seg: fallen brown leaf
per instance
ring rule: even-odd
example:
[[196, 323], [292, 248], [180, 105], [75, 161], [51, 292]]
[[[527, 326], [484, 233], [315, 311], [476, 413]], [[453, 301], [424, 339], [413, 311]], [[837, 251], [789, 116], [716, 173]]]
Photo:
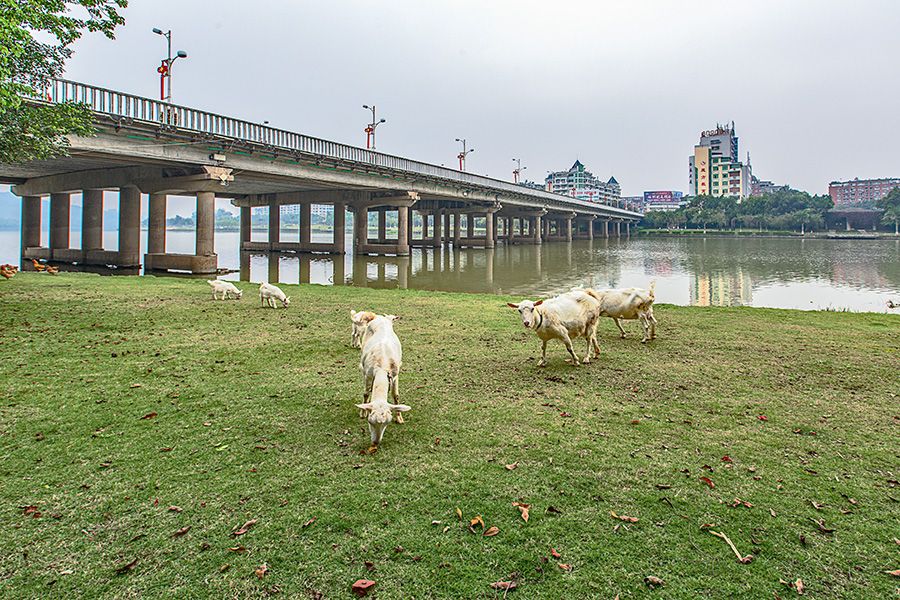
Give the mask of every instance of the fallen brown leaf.
[[238, 545], [240, 546], [231, 547], [230, 546], [229, 551], [237, 553], [243, 553], [247, 552], [247, 549], [242, 545]]
[[232, 532], [232, 536], [238, 536], [243, 535], [249, 531], [249, 529], [253, 527], [258, 521], [258, 519], [253, 519], [248, 521], [238, 529]]
[[546, 510], [546, 512], [556, 514], [562, 514], [562, 511], [555, 507], [551, 505]]
[[175, 512], [179, 513], [183, 511], [183, 509], [177, 506], [173, 505], [169, 506], [167, 510], [171, 512]]
[[572, 572], [573, 566], [569, 564], [563, 563], [558, 563], [558, 567], [564, 571], [568, 572]]
[[500, 532], [499, 528], [495, 526], [492, 526], [486, 530], [483, 534], [484, 537], [491, 537], [495, 536]]
[[305, 528], [313, 524], [317, 519], [317, 517], [312, 517], [306, 521], [302, 524], [302, 528]]
[[560, 559], [561, 555], [555, 548], [551, 548], [550, 552], [552, 557], [556, 559]]
[[191, 526], [185, 526], [173, 533], [171, 537], [176, 538], [176, 537], [180, 537], [186, 534], [191, 528]]
[[520, 463], [516, 462], [514, 463], [505, 465], [505, 469], [511, 471], [517, 468], [519, 464]]
[[768, 421], [768, 417], [765, 415], [759, 415], [757, 418], [761, 421]]
[[455, 510], [455, 511], [457, 515], [458, 519], [462, 520], [463, 519], [463, 515], [461, 509], [457, 507]]
[[814, 501], [810, 501], [811, 505], [817, 510], [821, 510], [823, 509], [825, 505], [824, 504], [820, 504]]
[[726, 455], [721, 458], [722, 463], [723, 462], [728, 463], [733, 463], [733, 461], [731, 457], [727, 455]]
[[529, 513], [530, 505], [525, 503], [517, 502], [513, 502], [512, 506], [516, 507], [520, 512], [522, 519], [527, 523], [529, 519]]
[[795, 582], [791, 584], [791, 587], [795, 589], [799, 595], [804, 595], [805, 586], [802, 579], [798, 578]]
[[714, 489], [715, 485], [711, 479], [707, 477], [703, 476], [705, 477], [701, 477], [698, 479], [712, 489], [713, 487]]
[[139, 419], [144, 420], [152, 419], [158, 416], [157, 412], [154, 411], [146, 414]]
[[231, 565], [226, 563], [222, 565], [221, 565], [219, 569], [220, 574], [221, 573], [227, 571], [230, 567]]
[[118, 566], [114, 571], [119, 574], [123, 574], [128, 572], [134, 569], [138, 561], [137, 557], [134, 560], [126, 564]]
[[824, 519], [822, 520], [817, 520], [810, 518], [816, 524], [819, 531], [824, 534], [828, 534], [833, 533], [835, 529], [826, 527]]
[[479, 525], [483, 529], [485, 528], [485, 524], [481, 516], [479, 515], [469, 520], [470, 524], [469, 528], [472, 529], [477, 525]]
[[268, 571], [269, 570], [266, 564], [261, 564], [254, 572], [258, 579], [262, 580]]
[[625, 522], [632, 523], [637, 523], [640, 518], [623, 515], [618, 515], [613, 511], [609, 511], [612, 518], [620, 520]]
[[351, 591], [356, 595], [360, 597], [366, 596], [369, 593], [370, 589], [376, 585], [375, 581], [363, 579], [360, 579], [353, 583], [351, 587]]
[[885, 571], [885, 573], [891, 575], [895, 577], [900, 577], [900, 569], [896, 569], [898, 570], [889, 571]]
[[129, 386], [132, 388], [138, 388], [142, 387], [142, 384], [138, 383], [134, 383]]
[[665, 582], [661, 578], [651, 575], [644, 578], [644, 582], [652, 589], [658, 586], [664, 586]]
[[371, 572], [375, 570], [375, 567], [374, 562], [370, 561], [365, 561], [364, 564], [367, 570]]
[[516, 588], [517, 586], [516, 582], [512, 581], [498, 581], [490, 584], [491, 588], [498, 590], [508, 591]]

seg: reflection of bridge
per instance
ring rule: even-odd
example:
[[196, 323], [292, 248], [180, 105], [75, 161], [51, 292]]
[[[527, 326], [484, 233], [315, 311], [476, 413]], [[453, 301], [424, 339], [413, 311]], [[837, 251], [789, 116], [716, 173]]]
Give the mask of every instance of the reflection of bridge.
[[[641, 214], [614, 207], [579, 200], [494, 179], [315, 138], [184, 107], [72, 82], [54, 80], [45, 98], [29, 102], [85, 102], [93, 109], [98, 135], [90, 138], [72, 137], [70, 156], [20, 165], [0, 165], [0, 181], [14, 183], [13, 192], [22, 197], [22, 257], [62, 262], [130, 267], [140, 265], [141, 193], [149, 194], [148, 247], [142, 262], [147, 270], [183, 270], [198, 273], [215, 273], [214, 218], [216, 197], [228, 198], [241, 209], [241, 250], [345, 253], [344, 230], [347, 209], [354, 213], [354, 254], [409, 255], [409, 245], [493, 248], [499, 240], [514, 245], [625, 234]], [[197, 196], [195, 254], [166, 253], [165, 233], [166, 203], [168, 194]], [[119, 192], [119, 246], [116, 252], [102, 249], [103, 194], [106, 189]], [[333, 205], [334, 236], [330, 243], [313, 243], [310, 235], [311, 205]], [[282, 242], [279, 238], [281, 205], [300, 205], [300, 242]], [[72, 193], [83, 195], [83, 241], [80, 249], [69, 248], [69, 212]], [[269, 206], [269, 239], [265, 242], [250, 241], [250, 209], [256, 206]], [[50, 246], [41, 246], [41, 201], [50, 195]], [[425, 221], [420, 240], [413, 239], [411, 211], [418, 211]], [[397, 233], [387, 236], [386, 213], [397, 212]], [[377, 235], [373, 239], [368, 232], [369, 212], [377, 213]]]

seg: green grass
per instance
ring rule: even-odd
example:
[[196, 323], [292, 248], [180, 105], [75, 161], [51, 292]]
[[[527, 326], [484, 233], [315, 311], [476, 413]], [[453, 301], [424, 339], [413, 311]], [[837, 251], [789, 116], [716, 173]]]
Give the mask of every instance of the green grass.
[[[244, 301], [213, 302], [203, 280], [24, 274], [0, 283], [0, 358], [4, 374], [0, 397], [0, 595], [7, 598], [66, 597], [306, 597], [347, 598], [356, 578], [377, 580], [376, 598], [501, 598], [488, 584], [519, 575], [509, 598], [763, 598], [797, 596], [778, 581], [802, 579], [811, 598], [885, 598], [895, 596], [899, 580], [883, 572], [900, 568], [898, 421], [900, 321], [892, 316], [741, 308], [656, 307], [660, 338], [644, 346], [632, 321], [628, 339], [618, 339], [612, 321], [601, 322], [602, 360], [587, 366], [571, 367], [560, 344], [550, 345], [548, 368], [535, 368], [540, 345], [497, 296], [285, 285], [293, 304], [288, 310], [261, 310], [249, 284]], [[395, 313], [406, 357], [399, 387], [408, 422], [389, 426], [380, 452], [366, 457], [367, 432], [353, 405], [362, 396], [357, 351], [349, 347], [349, 308]], [[501, 530], [494, 538], [471, 533], [457, 519], [455, 508]], [[700, 527], [706, 523], [729, 536], [754, 562], [740, 565], [725, 543]], [[519, 500], [532, 504], [527, 524], [510, 503]], [[648, 574], [663, 578], [666, 586], [651, 591], [642, 581]], [[252, 518], [259, 522], [237, 539], [230, 532]], [[640, 518], [634, 525], [612, 519], [609, 511]], [[833, 533], [820, 533], [812, 519], [823, 519]], [[270, 569], [261, 581], [253, 573], [263, 563]], [[117, 575], [116, 568], [136, 560], [133, 569]], [[36, 506], [42, 516], [24, 515], [26, 506]], [[729, 506], [737, 496], [753, 508]]]

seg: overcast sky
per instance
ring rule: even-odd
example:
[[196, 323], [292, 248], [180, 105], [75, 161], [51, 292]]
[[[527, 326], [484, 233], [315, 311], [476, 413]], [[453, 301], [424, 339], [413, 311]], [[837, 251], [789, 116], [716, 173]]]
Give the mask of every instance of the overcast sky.
[[154, 27], [174, 30], [174, 47], [190, 53], [174, 67], [174, 102], [347, 143], [364, 145], [368, 114], [360, 105], [375, 103], [387, 123], [378, 128], [378, 150], [449, 166], [456, 165], [457, 137], [465, 137], [474, 149], [467, 170], [506, 179], [511, 178], [512, 157], [522, 158], [528, 179], [543, 180], [548, 170], [567, 169], [577, 157], [600, 178], [617, 177], [626, 196], [657, 189], [687, 190], [688, 157], [702, 130], [735, 120], [743, 160], [749, 149], [755, 175], [816, 193], [825, 193], [830, 179], [900, 176], [900, 3], [894, 0], [699, 2], [689, 1], [574, 2], [332, 0], [328, 2], [245, 0], [131, 0], [115, 42], [93, 34], [77, 43], [66, 77], [151, 97], [158, 94], [157, 66], [165, 51], [164, 40], [150, 31]]

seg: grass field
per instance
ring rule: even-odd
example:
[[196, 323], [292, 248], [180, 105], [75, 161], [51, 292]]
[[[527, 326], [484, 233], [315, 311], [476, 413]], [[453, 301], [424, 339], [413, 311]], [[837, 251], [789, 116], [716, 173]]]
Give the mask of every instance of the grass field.
[[[499, 297], [338, 287], [284, 286], [293, 301], [288, 310], [262, 309], [248, 283], [243, 301], [212, 302], [206, 282], [186, 279], [24, 274], [0, 283], [0, 519], [0, 597], [232, 598], [350, 598], [350, 585], [360, 577], [374, 580], [376, 598], [503, 598], [490, 583], [514, 580], [508, 598], [793, 598], [798, 591], [779, 582], [802, 580], [806, 596], [817, 598], [895, 598], [900, 579], [885, 572], [900, 569], [900, 402], [900, 320], [892, 316], [742, 308], [685, 308], [658, 304], [659, 339], [642, 346], [634, 321], [628, 339], [618, 339], [612, 321], [600, 323], [601, 360], [585, 367], [566, 364], [562, 345], [550, 345], [548, 368], [536, 368], [540, 345]], [[401, 400], [413, 407], [404, 424], [390, 425], [380, 452], [364, 457], [368, 433], [353, 404], [362, 396], [357, 351], [348, 346], [350, 308], [396, 313], [406, 361], [400, 379]], [[709, 523], [755, 560], [741, 565], [725, 542], [708, 532]], [[500, 533], [489, 538], [466, 527], [476, 515]], [[531, 504], [527, 523], [512, 502]], [[650, 590], [646, 576], [660, 577], [665, 585]], [[232, 533], [251, 519], [257, 521], [241, 536]], [[610, 513], [638, 518], [636, 524], [614, 519]]]

